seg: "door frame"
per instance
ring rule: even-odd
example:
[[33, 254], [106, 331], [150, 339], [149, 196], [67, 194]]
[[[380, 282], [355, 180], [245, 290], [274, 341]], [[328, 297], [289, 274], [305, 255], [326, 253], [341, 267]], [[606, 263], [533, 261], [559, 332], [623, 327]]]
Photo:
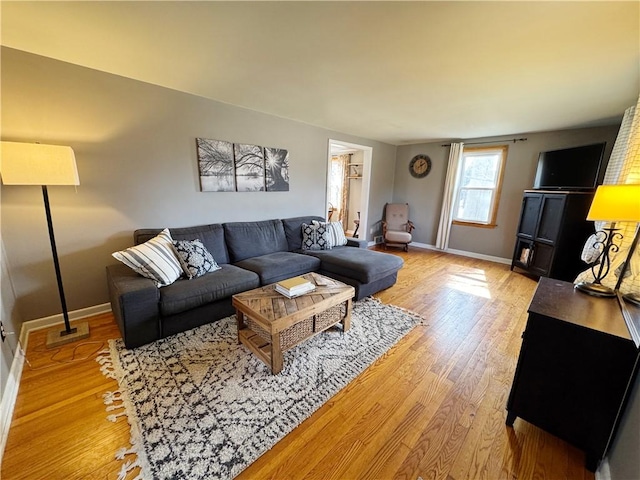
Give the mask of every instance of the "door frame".
[[[330, 167], [332, 155], [331, 150], [331, 145], [338, 145], [345, 148], [362, 151], [363, 155], [363, 163], [361, 197], [359, 235], [359, 239], [369, 240], [368, 223], [368, 211], [370, 187], [371, 169], [372, 164], [373, 148], [371, 147], [342, 141], [333, 139], [329, 139], [328, 144], [326, 181], [325, 196], [325, 213], [328, 200], [328, 193], [330, 173]], [[348, 229], [349, 225], [344, 225], [345, 231]]]

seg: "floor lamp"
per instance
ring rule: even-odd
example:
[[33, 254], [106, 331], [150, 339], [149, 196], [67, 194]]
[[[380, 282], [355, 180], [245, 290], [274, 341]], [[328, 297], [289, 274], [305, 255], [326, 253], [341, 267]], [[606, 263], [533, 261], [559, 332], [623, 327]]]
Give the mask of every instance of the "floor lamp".
[[42, 189], [51, 247], [65, 327], [64, 330], [53, 329], [48, 332], [46, 344], [48, 349], [89, 337], [89, 330], [87, 322], [71, 327], [64, 292], [54, 233], [49, 201], [47, 186], [62, 185], [79, 185], [79, 180], [74, 153], [71, 147], [50, 145], [9, 142], [2, 142], [0, 171], [4, 185], [40, 185]]
[[[601, 283], [610, 270], [610, 253], [618, 252], [619, 246], [614, 242], [623, 238], [615, 226], [615, 222], [640, 222], [640, 185], [632, 184], [620, 184], [616, 185], [601, 185], [597, 189], [586, 220], [611, 222], [611, 226], [603, 229], [595, 233], [600, 239], [595, 243], [601, 247], [602, 251], [595, 264], [591, 269], [594, 276], [594, 282], [581, 282], [575, 285], [576, 289], [593, 296], [610, 297], [616, 296], [615, 290], [606, 286]], [[619, 288], [620, 281], [615, 289]]]

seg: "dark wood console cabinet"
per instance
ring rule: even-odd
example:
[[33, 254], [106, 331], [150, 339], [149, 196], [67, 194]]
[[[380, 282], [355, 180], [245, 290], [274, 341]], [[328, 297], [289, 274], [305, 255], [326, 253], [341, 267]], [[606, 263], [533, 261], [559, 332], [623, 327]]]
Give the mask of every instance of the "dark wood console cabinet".
[[594, 231], [593, 222], [586, 220], [593, 196], [593, 192], [579, 192], [528, 190], [524, 193], [514, 252], [511, 265], [511, 270], [517, 267], [535, 275], [555, 278], [567, 281], [573, 281], [579, 272], [589, 267], [580, 258], [585, 241]]
[[[514, 420], [519, 417], [555, 435], [585, 451], [587, 469], [594, 471], [610, 445], [625, 407], [637, 370], [639, 352], [631, 338], [616, 298], [596, 298], [575, 290], [572, 283], [542, 277], [528, 309], [529, 314], [513, 383], [507, 405], [507, 425], [513, 425]], [[640, 315], [640, 308], [632, 306], [633, 315]]]

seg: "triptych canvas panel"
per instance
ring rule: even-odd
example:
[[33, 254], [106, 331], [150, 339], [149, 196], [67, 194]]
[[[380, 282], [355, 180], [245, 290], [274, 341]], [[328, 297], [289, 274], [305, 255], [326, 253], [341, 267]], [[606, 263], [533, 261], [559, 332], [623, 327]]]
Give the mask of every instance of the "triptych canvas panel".
[[289, 158], [288, 151], [284, 149], [245, 144], [236, 144], [224, 141], [210, 139], [196, 138], [201, 191], [227, 192], [232, 191], [244, 192], [261, 191], [289, 191]]

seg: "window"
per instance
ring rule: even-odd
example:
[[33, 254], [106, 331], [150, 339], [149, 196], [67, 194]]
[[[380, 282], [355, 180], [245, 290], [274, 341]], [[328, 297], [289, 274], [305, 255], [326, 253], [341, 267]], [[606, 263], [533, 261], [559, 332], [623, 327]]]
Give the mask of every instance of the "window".
[[504, 168], [508, 146], [494, 146], [492, 147], [465, 147], [460, 161], [458, 177], [456, 188], [456, 197], [453, 210], [453, 224], [461, 224], [494, 227], [496, 218]]

